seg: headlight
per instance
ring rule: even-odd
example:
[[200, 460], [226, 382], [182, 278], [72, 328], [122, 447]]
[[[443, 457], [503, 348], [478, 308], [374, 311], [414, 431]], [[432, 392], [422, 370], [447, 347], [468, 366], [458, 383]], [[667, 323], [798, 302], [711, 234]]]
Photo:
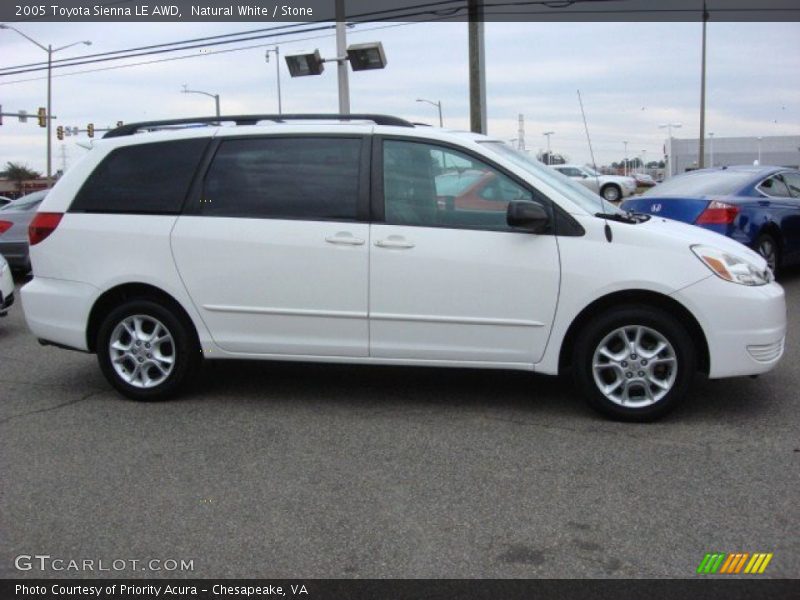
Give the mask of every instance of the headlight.
[[744, 285], [753, 286], [764, 285], [772, 281], [773, 277], [769, 268], [761, 269], [755, 264], [742, 257], [733, 255], [713, 247], [701, 245], [695, 245], [690, 248], [698, 258], [715, 274], [725, 280]]

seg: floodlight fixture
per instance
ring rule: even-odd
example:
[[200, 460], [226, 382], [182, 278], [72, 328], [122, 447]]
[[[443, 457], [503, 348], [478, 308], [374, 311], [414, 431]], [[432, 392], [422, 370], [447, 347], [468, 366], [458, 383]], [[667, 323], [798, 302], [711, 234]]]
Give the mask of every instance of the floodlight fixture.
[[385, 53], [381, 42], [370, 42], [372, 43], [352, 44], [347, 49], [347, 57], [353, 71], [369, 70], [385, 68], [387, 61]]
[[286, 62], [291, 77], [297, 77], [315, 75], [323, 73], [325, 60], [321, 58], [318, 48], [312, 52], [305, 52], [294, 54], [285, 55]]

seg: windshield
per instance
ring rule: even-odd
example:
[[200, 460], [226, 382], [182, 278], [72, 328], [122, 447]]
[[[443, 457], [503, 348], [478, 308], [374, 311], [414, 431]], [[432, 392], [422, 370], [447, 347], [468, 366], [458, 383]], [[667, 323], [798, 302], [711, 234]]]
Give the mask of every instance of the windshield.
[[504, 142], [492, 141], [490, 142], [479, 142], [484, 147], [509, 160], [532, 175], [537, 179], [542, 180], [558, 190], [590, 214], [603, 213], [625, 214], [621, 210], [587, 188], [555, 170], [547, 167], [536, 159], [515, 149]]
[[597, 177], [602, 176], [602, 174], [596, 171], [590, 167], [588, 166], [584, 166], [580, 168], [588, 174], [592, 176]]
[[726, 170], [705, 170], [703, 171], [695, 171], [671, 177], [658, 186], [648, 191], [644, 196], [659, 196], [698, 197], [712, 195], [734, 195], [756, 178], [753, 172]]

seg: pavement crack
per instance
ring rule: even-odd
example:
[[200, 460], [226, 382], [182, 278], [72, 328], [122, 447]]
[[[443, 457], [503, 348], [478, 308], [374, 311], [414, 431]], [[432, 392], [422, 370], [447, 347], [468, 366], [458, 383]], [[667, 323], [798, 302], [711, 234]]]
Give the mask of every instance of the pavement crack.
[[56, 410], [77, 404], [103, 392], [102, 390], [97, 390], [83, 395], [75, 399], [52, 406], [34, 410], [9, 416], [0, 420], [0, 425], [3, 425], [15, 419]]

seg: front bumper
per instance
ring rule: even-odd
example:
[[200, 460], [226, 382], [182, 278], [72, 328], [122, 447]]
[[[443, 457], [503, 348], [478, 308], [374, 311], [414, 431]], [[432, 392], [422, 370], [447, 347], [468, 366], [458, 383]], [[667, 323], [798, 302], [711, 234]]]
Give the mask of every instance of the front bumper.
[[709, 351], [709, 378], [755, 375], [769, 371], [776, 366], [783, 354], [787, 329], [787, 317], [784, 291], [780, 285], [774, 282], [763, 286], [745, 286], [727, 282], [714, 275], [673, 294], [674, 298], [686, 306], [698, 319], [706, 337]]

